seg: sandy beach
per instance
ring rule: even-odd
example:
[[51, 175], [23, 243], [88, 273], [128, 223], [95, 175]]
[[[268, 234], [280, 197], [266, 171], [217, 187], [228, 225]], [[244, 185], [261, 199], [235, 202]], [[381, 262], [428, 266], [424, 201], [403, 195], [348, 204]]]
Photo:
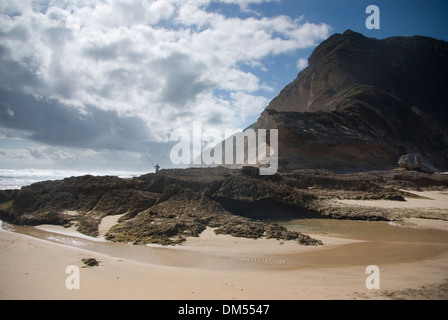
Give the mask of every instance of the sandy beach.
[[[385, 240], [371, 238], [343, 237], [321, 232], [307, 233], [322, 241], [324, 246], [310, 247], [302, 246], [293, 241], [283, 241], [262, 239], [254, 240], [214, 234], [213, 229], [209, 228], [198, 238], [189, 238], [184, 245], [175, 247], [143, 246], [110, 243], [101, 238], [93, 238], [81, 235], [74, 230], [53, 226], [46, 226], [10, 231], [5, 223], [0, 231], [0, 299], [160, 299], [164, 300], [251, 299], [289, 300], [293, 299], [382, 299], [421, 298], [448, 299], [445, 284], [448, 278], [448, 222], [439, 220], [405, 219], [401, 225], [379, 224], [376, 229], [397, 230], [397, 235]], [[380, 290], [370, 290], [366, 288], [366, 268], [370, 265], [378, 265], [380, 272]], [[66, 273], [67, 266], [77, 266], [80, 271], [80, 290], [68, 290], [66, 280], [71, 274]], [[445, 194], [431, 194], [432, 206], [446, 211]], [[81, 260], [86, 258], [96, 258], [101, 264], [97, 267], [87, 268]], [[114, 224], [114, 218], [108, 217], [100, 227], [101, 235]], [[410, 237], [402, 236], [408, 233], [418, 232]]]

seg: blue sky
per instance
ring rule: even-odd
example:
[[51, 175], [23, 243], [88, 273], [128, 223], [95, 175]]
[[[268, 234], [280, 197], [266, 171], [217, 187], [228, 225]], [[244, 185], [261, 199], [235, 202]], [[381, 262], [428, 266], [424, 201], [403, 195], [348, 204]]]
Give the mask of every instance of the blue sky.
[[[350, 29], [375, 38], [422, 35], [448, 40], [447, 14], [448, 1], [398, 0], [157, 0], [2, 0], [0, 6], [0, 168], [41, 168], [110, 169], [135, 171], [151, 169], [145, 152], [165, 167], [169, 167], [169, 132], [182, 127], [189, 129], [194, 121], [201, 121], [204, 128], [233, 129], [246, 127], [254, 122], [269, 103], [287, 84], [294, 80], [317, 45], [332, 35]], [[369, 30], [364, 26], [368, 16], [365, 12], [367, 5], [378, 5], [381, 13], [381, 30]]]
[[[428, 36], [448, 41], [448, 1], [442, 0], [342, 0], [282, 0], [284, 1], [265, 3], [260, 5], [256, 8], [266, 16], [272, 16], [286, 14], [297, 17], [303, 16], [304, 20], [314, 23], [325, 23], [331, 26], [331, 33], [342, 33], [348, 29], [361, 33], [366, 36], [381, 39], [394, 36], [408, 36], [419, 35]], [[272, 61], [281, 72], [274, 76], [279, 79], [279, 86], [285, 85], [295, 78], [295, 69], [287, 67], [295, 65], [297, 57], [309, 57], [314, 49], [314, 47], [307, 50], [302, 50], [291, 56], [287, 55]], [[380, 8], [381, 30], [368, 30], [365, 26], [366, 19], [369, 15], [364, 13], [368, 5], [376, 5]]]
[[[348, 29], [352, 29], [365, 35], [377, 38], [382, 38], [399, 35], [402, 36], [425, 35], [447, 40], [448, 36], [448, 25], [446, 21], [446, 16], [448, 12], [448, 2], [443, 0], [329, 0], [284, 0], [279, 2], [264, 3], [258, 6], [263, 13], [267, 16], [282, 14], [300, 15], [304, 15], [306, 20], [317, 23], [322, 22], [328, 23], [334, 28], [334, 32], [339, 33], [343, 32]], [[381, 29], [370, 31], [365, 28], [365, 22], [367, 15], [363, 13], [368, 5], [377, 5], [381, 10]]]

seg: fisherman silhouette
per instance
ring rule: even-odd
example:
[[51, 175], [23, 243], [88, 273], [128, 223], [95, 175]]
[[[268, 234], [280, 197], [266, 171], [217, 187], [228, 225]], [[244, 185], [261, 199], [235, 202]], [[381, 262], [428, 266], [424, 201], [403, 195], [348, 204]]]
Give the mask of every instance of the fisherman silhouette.
[[161, 167], [158, 164], [154, 165], [154, 163], [151, 159], [151, 158], [147, 152], [145, 152], [146, 155], [149, 160], [155, 169], [155, 173], [159, 173], [157, 172], [159, 171]]

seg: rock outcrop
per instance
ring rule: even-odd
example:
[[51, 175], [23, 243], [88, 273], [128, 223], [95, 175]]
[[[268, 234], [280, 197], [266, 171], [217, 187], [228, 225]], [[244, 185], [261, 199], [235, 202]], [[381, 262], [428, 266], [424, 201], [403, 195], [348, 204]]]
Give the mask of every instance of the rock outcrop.
[[410, 154], [401, 156], [398, 162], [399, 167], [405, 170], [418, 171], [424, 172], [427, 173], [433, 173], [437, 171], [437, 169], [433, 167], [433, 166], [423, 159], [421, 155], [417, 153], [418, 154]]
[[382, 40], [371, 39], [349, 30], [342, 34], [335, 34], [316, 48], [309, 60], [309, 66], [270, 103], [254, 127], [261, 129], [279, 129], [279, 140], [280, 166], [285, 172], [300, 168], [321, 168], [340, 171], [390, 169], [395, 167], [401, 155], [418, 153], [442, 171], [448, 170], [448, 77], [448, 42], [420, 36], [408, 37], [394, 37]]
[[15, 191], [0, 191], [0, 219], [17, 225], [32, 225], [45, 224], [68, 225], [75, 223], [79, 231], [92, 236], [98, 236], [98, 227], [103, 217], [113, 215], [123, 215], [118, 222], [106, 235], [108, 240], [141, 244], [153, 243], [170, 245], [182, 243], [186, 237], [196, 237], [208, 227], [214, 228], [216, 233], [249, 238], [272, 238], [284, 240], [293, 240], [305, 245], [315, 245], [321, 242], [297, 232], [292, 232], [276, 224], [275, 221], [287, 219], [334, 217], [347, 219], [386, 220], [391, 219], [390, 212], [370, 208], [354, 210], [332, 205], [331, 199], [384, 199], [403, 202], [404, 197], [412, 196], [399, 189], [448, 189], [448, 175], [432, 175], [421, 172], [389, 171], [337, 174], [327, 170], [298, 170], [273, 176], [255, 176], [252, 169], [234, 170], [219, 167], [207, 169], [165, 170], [131, 179], [86, 176], [38, 183]]
[[100, 265], [98, 260], [97, 260], [94, 258], [83, 258], [82, 261], [85, 265], [87, 267], [96, 267]]

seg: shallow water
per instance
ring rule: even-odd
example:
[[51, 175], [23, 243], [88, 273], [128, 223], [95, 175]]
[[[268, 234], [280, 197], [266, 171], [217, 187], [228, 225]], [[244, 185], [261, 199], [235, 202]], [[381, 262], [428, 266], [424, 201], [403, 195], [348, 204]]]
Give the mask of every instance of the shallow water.
[[360, 242], [340, 246], [326, 250], [301, 254], [302, 265], [334, 266], [376, 265], [414, 262], [436, 257], [448, 253], [448, 232], [441, 230], [427, 229], [401, 225], [396, 223], [326, 219], [296, 219], [298, 220], [280, 221], [276, 223], [292, 230], [313, 235], [321, 235], [359, 240]]
[[171, 266], [177, 266], [181, 265], [187, 267], [195, 267], [199, 265], [200, 259], [194, 259], [196, 252], [184, 250], [177, 250], [173, 248], [160, 247], [140, 246], [122, 243], [117, 243], [105, 241], [90, 240], [86, 237], [78, 237], [52, 232], [47, 231], [32, 227], [26, 227], [11, 225], [4, 222], [3, 229], [50, 242], [86, 250], [96, 253], [104, 254], [113, 257], [133, 260], [138, 262], [162, 265]]
[[414, 227], [404, 226], [395, 223], [381, 222], [328, 219], [296, 219], [275, 222], [285, 227], [290, 230], [305, 233], [318, 234], [327, 236], [345, 238], [369, 241], [394, 242], [417, 243], [437, 243], [448, 244], [448, 232], [441, 230], [427, 229]]
[[360, 240], [359, 242], [333, 247], [321, 247], [317, 250], [285, 254], [253, 254], [249, 252], [241, 254], [214, 251], [210, 252], [195, 250], [191, 248], [139, 246], [127, 244], [93, 240], [46, 231], [32, 227], [20, 227], [3, 223], [3, 229], [40, 239], [85, 250], [118, 258], [159, 265], [191, 268], [214, 269], [283, 269], [316, 268], [368, 265], [378, 265], [413, 262], [436, 257], [443, 254], [448, 254], [448, 232], [435, 230], [403, 227], [389, 224], [385, 222], [375, 222], [321, 219], [305, 219], [277, 222], [289, 229], [307, 233]]

